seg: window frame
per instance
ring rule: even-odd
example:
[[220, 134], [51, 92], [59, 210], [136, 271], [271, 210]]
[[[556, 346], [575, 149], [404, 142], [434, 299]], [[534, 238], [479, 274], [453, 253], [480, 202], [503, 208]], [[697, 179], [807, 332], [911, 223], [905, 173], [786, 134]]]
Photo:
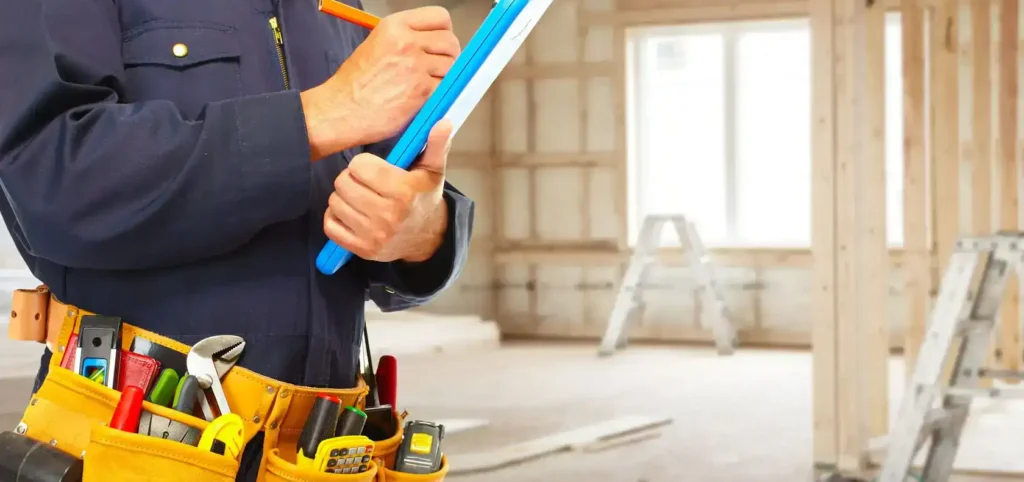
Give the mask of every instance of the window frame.
[[[809, 17], [798, 18], [637, 27], [626, 29], [627, 175], [627, 246], [635, 246], [644, 214], [643, 200], [639, 194], [645, 179], [652, 175], [653, 169], [647, 169], [643, 161], [649, 158], [646, 146], [640, 141], [647, 98], [644, 86], [643, 64], [640, 60], [646, 47], [661, 39], [674, 36], [701, 34], [721, 34], [723, 41], [723, 67], [725, 71], [724, 125], [726, 232], [727, 241], [707, 243], [712, 248], [754, 248], [809, 249], [811, 240], [804, 244], [782, 245], [761, 244], [739, 238], [738, 185], [738, 98], [739, 70], [737, 62], [738, 40], [741, 34], [811, 30]], [[888, 12], [885, 19], [886, 27], [900, 24], [899, 12]], [[888, 240], [889, 248], [903, 248], [903, 236], [896, 240]], [[886, 143], [895, 142], [902, 146], [903, 139], [890, 139], [887, 135]], [[811, 209], [811, 200], [808, 196], [807, 209]], [[902, 222], [902, 208], [897, 211]], [[887, 165], [896, 160], [885, 159]], [[887, 204], [894, 201], [887, 196]], [[903, 162], [901, 149], [899, 163]], [[902, 115], [902, 101], [899, 106]]]

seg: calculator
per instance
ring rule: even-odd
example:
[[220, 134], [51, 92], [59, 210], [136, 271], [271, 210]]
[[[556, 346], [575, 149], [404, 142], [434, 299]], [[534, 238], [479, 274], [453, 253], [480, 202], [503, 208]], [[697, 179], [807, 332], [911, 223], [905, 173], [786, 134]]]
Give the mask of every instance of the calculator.
[[318, 471], [327, 473], [340, 474], [356, 474], [368, 471], [373, 454], [375, 444], [368, 437], [360, 435], [337, 437], [324, 440], [318, 446], [314, 464]]

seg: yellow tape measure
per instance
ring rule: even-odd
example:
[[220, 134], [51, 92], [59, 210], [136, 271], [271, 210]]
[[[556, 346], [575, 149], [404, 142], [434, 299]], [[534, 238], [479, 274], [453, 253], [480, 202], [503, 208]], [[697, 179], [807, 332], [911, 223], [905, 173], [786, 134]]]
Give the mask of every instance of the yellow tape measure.
[[244, 440], [244, 422], [239, 415], [229, 413], [214, 419], [203, 433], [198, 444], [198, 449], [209, 451], [230, 457], [237, 460], [241, 456]]

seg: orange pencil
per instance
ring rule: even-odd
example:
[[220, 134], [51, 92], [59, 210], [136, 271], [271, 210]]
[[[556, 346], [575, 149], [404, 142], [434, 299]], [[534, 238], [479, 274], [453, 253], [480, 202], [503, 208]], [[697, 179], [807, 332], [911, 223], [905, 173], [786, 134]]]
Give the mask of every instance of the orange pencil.
[[319, 7], [320, 11], [368, 29], [373, 29], [378, 25], [380, 18], [366, 12], [350, 6], [339, 0], [320, 0]]

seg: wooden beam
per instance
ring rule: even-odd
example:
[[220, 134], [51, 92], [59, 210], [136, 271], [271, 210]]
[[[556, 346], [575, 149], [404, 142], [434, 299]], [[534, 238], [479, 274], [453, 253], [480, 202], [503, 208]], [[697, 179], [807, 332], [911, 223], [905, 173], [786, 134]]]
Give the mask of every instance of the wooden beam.
[[884, 4], [857, 0], [812, 1], [811, 8], [813, 47], [813, 196], [814, 202], [812, 247], [815, 257], [815, 320], [813, 332], [815, 411], [814, 429], [816, 466], [833, 466], [846, 474], [861, 475], [866, 469], [867, 441], [888, 431], [888, 325], [886, 313], [889, 266], [885, 232], [884, 87]]
[[[976, 236], [989, 236], [993, 234], [992, 217], [992, 167], [993, 169], [991, 118], [992, 90], [991, 59], [992, 16], [991, 0], [970, 0], [971, 36], [969, 55], [971, 78], [971, 131], [969, 147], [965, 152], [970, 169], [970, 201], [971, 211], [969, 232]], [[1001, 348], [994, 343], [989, 355], [989, 365], [994, 366], [1001, 363]], [[981, 381], [986, 387], [991, 386], [993, 380], [988, 379]]]
[[925, 48], [924, 11], [920, 0], [904, 0], [901, 17], [903, 89], [904, 141], [904, 177], [903, 182], [904, 224], [904, 247], [907, 266], [904, 274], [905, 292], [908, 305], [904, 349], [906, 373], [911, 373], [926, 330], [928, 307], [928, 279], [931, 274], [928, 240], [927, 182], [925, 152], [925, 121], [924, 62]]
[[[1016, 231], [1019, 227], [1018, 182], [1018, 97], [1019, 7], [1018, 0], [1001, 0], [999, 4], [999, 62], [1000, 66], [998, 84], [998, 120], [999, 158], [997, 165], [999, 172], [999, 229]], [[1022, 355], [1020, 335], [1021, 319], [1019, 284], [1017, 277], [1012, 277], [1006, 291], [1008, 295], [1001, 308], [999, 338], [1004, 364], [1019, 367]]]

